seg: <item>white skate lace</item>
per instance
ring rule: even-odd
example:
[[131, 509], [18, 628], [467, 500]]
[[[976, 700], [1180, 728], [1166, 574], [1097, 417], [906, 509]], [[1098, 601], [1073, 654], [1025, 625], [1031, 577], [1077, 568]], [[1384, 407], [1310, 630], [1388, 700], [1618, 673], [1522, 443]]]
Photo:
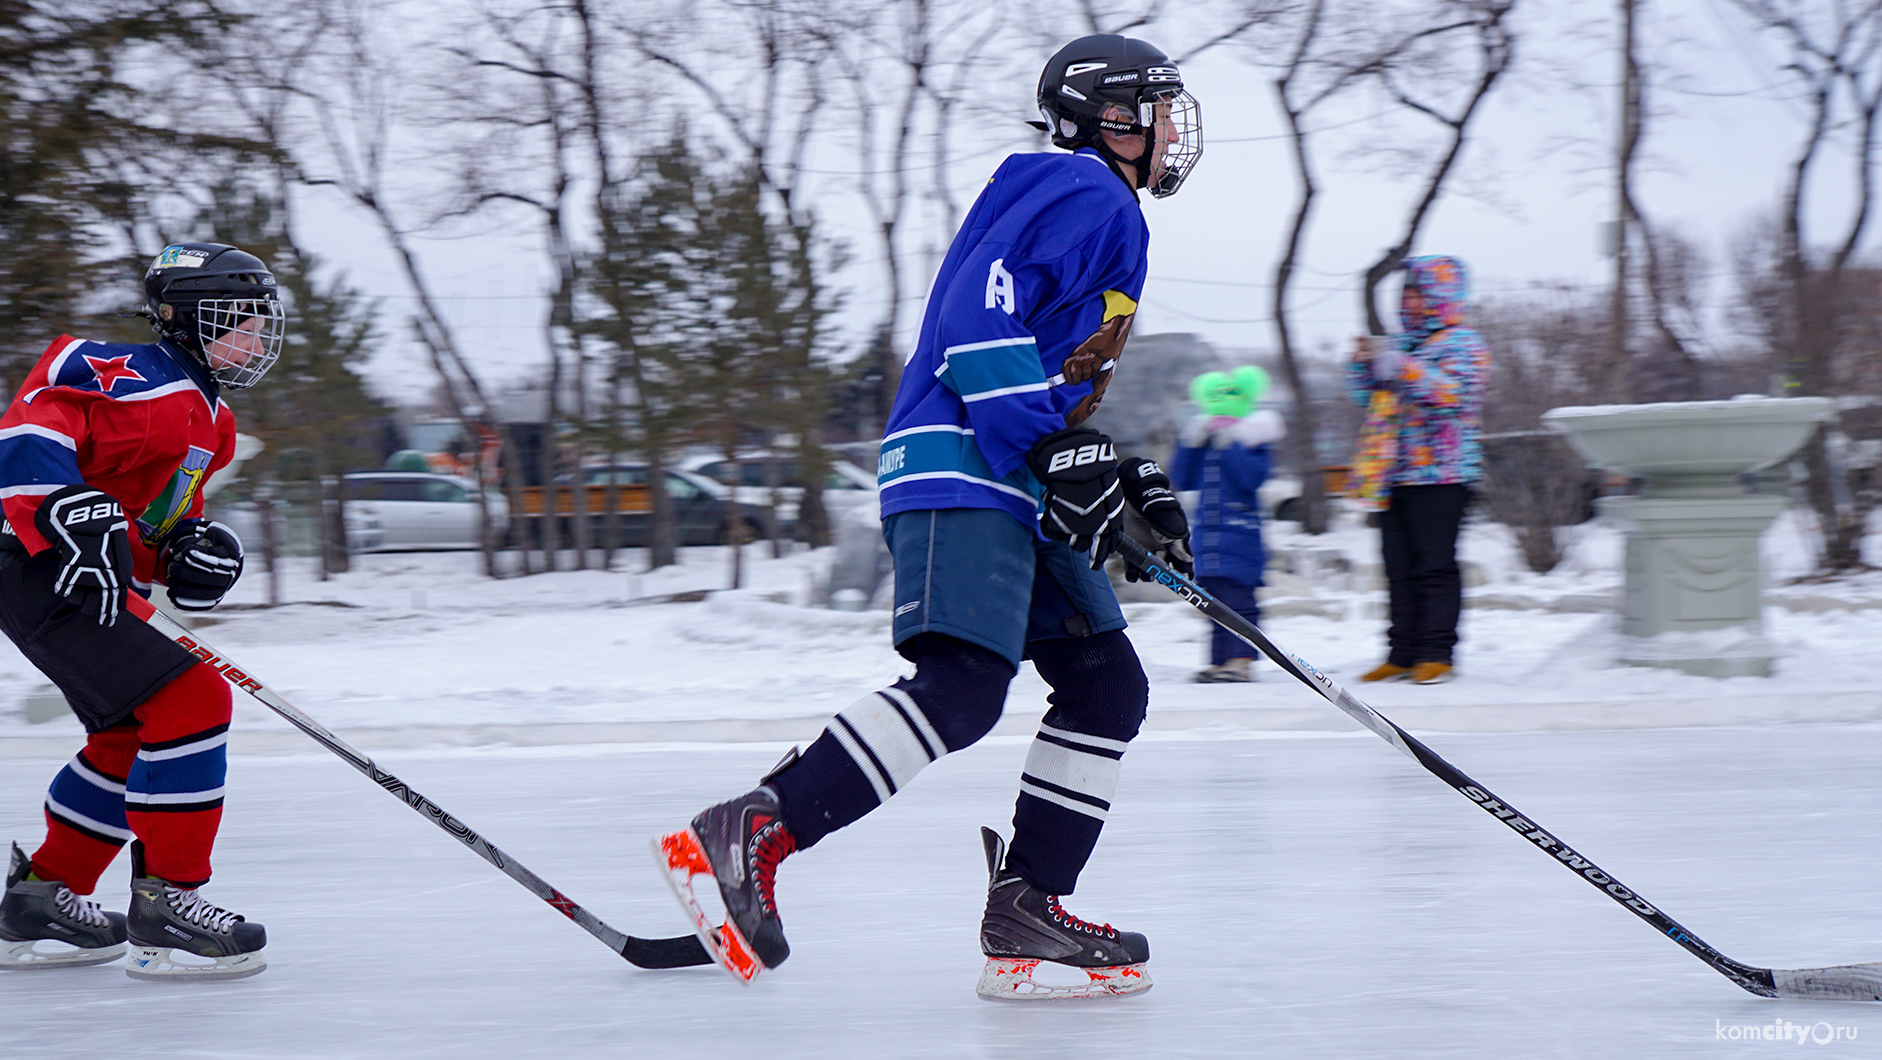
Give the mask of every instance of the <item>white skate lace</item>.
[[210, 931], [225, 934], [231, 930], [233, 924], [244, 919], [238, 915], [222, 909], [202, 898], [198, 890], [177, 888], [166, 885], [166, 896], [172, 909], [179, 916]]
[[103, 911], [96, 904], [84, 899], [64, 886], [60, 886], [55, 893], [55, 901], [61, 914], [70, 919], [92, 926], [105, 927], [109, 922]]

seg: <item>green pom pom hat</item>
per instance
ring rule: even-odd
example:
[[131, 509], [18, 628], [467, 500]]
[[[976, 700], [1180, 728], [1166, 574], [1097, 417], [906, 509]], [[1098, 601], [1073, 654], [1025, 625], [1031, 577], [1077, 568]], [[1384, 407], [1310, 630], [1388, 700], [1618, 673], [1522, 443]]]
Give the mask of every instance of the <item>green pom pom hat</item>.
[[1191, 399], [1205, 415], [1234, 417], [1238, 419], [1248, 417], [1259, 403], [1269, 387], [1269, 376], [1263, 369], [1253, 366], [1241, 366], [1229, 372], [1213, 371], [1201, 374], [1193, 380], [1190, 389]]

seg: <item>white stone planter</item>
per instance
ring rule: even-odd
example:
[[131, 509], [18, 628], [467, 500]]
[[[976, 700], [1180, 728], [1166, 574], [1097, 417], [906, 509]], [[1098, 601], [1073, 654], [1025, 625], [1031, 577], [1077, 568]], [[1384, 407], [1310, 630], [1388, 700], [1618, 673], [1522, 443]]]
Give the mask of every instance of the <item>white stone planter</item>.
[[1827, 398], [1744, 398], [1726, 401], [1559, 408], [1543, 414], [1544, 424], [1561, 433], [1590, 464], [1644, 479], [1637, 496], [1600, 498], [1598, 510], [1621, 526], [1626, 535], [1626, 567], [1622, 611], [1623, 663], [1672, 668], [1707, 676], [1769, 676], [1776, 649], [1762, 636], [1759, 537], [1786, 504], [1781, 496], [1747, 493], [1739, 476], [1784, 461], [1805, 443], [1834, 406]]

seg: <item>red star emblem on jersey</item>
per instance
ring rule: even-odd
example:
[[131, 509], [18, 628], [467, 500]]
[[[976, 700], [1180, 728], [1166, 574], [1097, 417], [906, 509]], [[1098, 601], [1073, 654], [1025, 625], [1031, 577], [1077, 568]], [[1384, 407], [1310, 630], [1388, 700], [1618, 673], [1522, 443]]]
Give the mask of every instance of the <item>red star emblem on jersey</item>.
[[116, 358], [100, 358], [85, 356], [84, 359], [93, 371], [102, 390], [109, 393], [117, 382], [121, 380], [146, 381], [145, 377], [129, 366], [130, 355]]

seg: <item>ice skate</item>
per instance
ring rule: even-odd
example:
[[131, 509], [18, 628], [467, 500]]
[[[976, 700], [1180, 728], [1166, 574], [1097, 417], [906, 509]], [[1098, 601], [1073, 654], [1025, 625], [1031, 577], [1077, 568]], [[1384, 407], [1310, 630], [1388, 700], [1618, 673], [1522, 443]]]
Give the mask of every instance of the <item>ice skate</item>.
[[[770, 787], [763, 787], [697, 814], [688, 829], [654, 838], [652, 845], [656, 863], [694, 924], [696, 933], [714, 959], [737, 979], [747, 983], [763, 971], [777, 967], [790, 955], [773, 896], [777, 865], [797, 847], [781, 817], [776, 794]], [[726, 921], [712, 925], [693, 892], [693, 879], [701, 874], [715, 878], [726, 910]]]
[[[980, 932], [982, 950], [988, 959], [975, 989], [983, 999], [1007, 1001], [1075, 1000], [1142, 993], [1153, 985], [1145, 967], [1150, 951], [1144, 935], [1085, 922], [1063, 910], [1056, 895], [1048, 895], [1003, 868], [1006, 842], [992, 829], [981, 828], [990, 876], [988, 901]], [[1039, 981], [1034, 975], [1042, 962], [1065, 966], [1086, 974], [1088, 982], [1063, 987]]]
[[56, 881], [27, 881], [32, 864], [17, 844], [13, 845], [0, 908], [0, 969], [21, 970], [89, 966], [119, 959], [126, 951], [126, 919], [123, 914], [105, 911]]
[[125, 973], [135, 979], [160, 982], [243, 978], [260, 973], [267, 967], [262, 951], [266, 943], [265, 927], [211, 904], [195, 889], [179, 888], [163, 880], [140, 875], [133, 879], [128, 931], [131, 950]]

